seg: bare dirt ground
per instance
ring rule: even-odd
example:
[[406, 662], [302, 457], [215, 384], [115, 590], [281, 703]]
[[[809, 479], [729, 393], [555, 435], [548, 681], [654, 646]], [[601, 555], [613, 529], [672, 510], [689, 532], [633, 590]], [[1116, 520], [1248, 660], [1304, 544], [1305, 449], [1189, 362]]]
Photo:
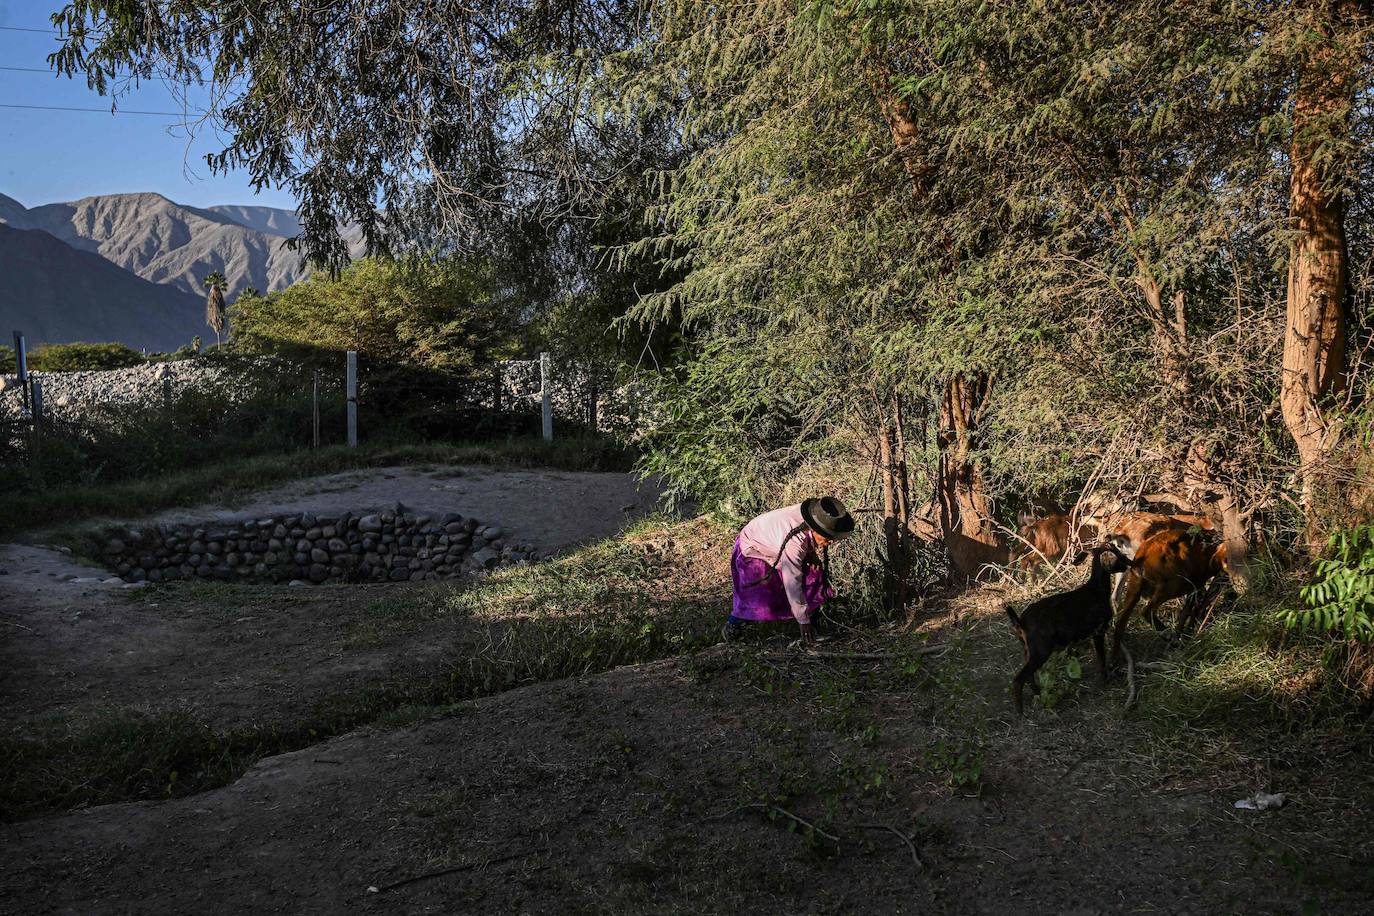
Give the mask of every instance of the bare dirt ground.
[[[97, 581], [113, 575], [52, 548], [0, 543], [0, 629], [0, 728], [108, 707], [184, 708], [219, 726], [252, 721], [281, 722], [305, 715], [327, 698], [432, 668], [465, 622], [448, 619], [430, 622], [424, 633], [400, 632], [376, 638], [372, 620], [389, 596], [410, 586], [328, 586], [301, 589], [270, 586], [182, 587], [151, 598]], [[306, 511], [316, 514], [389, 509], [399, 501], [411, 508], [437, 514], [457, 512], [508, 528], [513, 540], [532, 543], [545, 555], [612, 535], [626, 523], [656, 510], [658, 493], [626, 474], [549, 471], [497, 471], [481, 467], [431, 469], [392, 468], [330, 475], [275, 488], [241, 504], [177, 510], [135, 524], [250, 517]]]
[[570, 547], [615, 534], [628, 520], [646, 515], [656, 507], [660, 492], [650, 483], [641, 483], [633, 475], [610, 472], [580, 472], [549, 470], [504, 470], [485, 467], [445, 467], [431, 468], [396, 467], [352, 471], [295, 482], [268, 490], [232, 506], [214, 506], [164, 512], [151, 518], [148, 523], [181, 522], [307, 512], [318, 515], [386, 510], [400, 502], [411, 509], [437, 516], [454, 512], [509, 529], [511, 540], [533, 543], [544, 552], [561, 552]]
[[[1124, 715], [1122, 682], [1070, 684], [1056, 706], [1015, 719], [1006, 689], [1020, 656], [996, 600], [964, 605], [935, 604], [914, 632], [835, 636], [832, 654], [858, 640], [883, 659], [799, 656], [770, 636], [599, 674], [540, 683], [463, 704], [448, 715], [398, 727], [367, 728], [260, 761], [230, 785], [184, 797], [102, 806], [0, 825], [0, 911], [20, 913], [641, 913], [1360, 913], [1374, 911], [1374, 775], [1369, 748], [1344, 737], [1300, 731], [1256, 742], [1240, 718], [1177, 739], [1149, 717], [1155, 684], [1143, 675], [1137, 708]], [[398, 682], [442, 663], [461, 624], [440, 616], [377, 628], [378, 588], [111, 591], [59, 582], [39, 559], [72, 573], [62, 555], [9, 546], [0, 560], [3, 688], [10, 728], [63, 711], [190, 701], [220, 723], [284, 715], [352, 684]], [[647, 538], [638, 555], [674, 587], [675, 566], [718, 580], [689, 537]], [[1232, 803], [1260, 789], [1287, 792], [1288, 804], [1274, 812], [1237, 811]], [[1168, 656], [1160, 636], [1140, 629], [1131, 634], [1142, 667]], [[423, 494], [437, 479], [420, 473], [407, 483]], [[722, 610], [704, 599], [693, 613], [714, 617]], [[358, 508], [356, 486], [336, 504]], [[567, 513], [567, 503], [549, 502], [545, 514]], [[237, 510], [262, 514], [277, 502]]]

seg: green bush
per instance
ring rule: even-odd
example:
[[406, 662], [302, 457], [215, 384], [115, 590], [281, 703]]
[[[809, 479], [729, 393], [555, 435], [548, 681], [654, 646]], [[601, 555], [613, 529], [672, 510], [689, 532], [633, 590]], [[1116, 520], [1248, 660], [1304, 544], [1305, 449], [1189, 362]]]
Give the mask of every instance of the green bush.
[[12, 347], [0, 345], [0, 374], [10, 374], [16, 372], [16, 363], [15, 352]]
[[484, 362], [491, 351], [504, 340], [503, 330], [513, 322], [512, 310], [493, 305], [491, 271], [484, 262], [452, 259], [434, 262], [418, 259], [401, 261], [371, 258], [355, 262], [335, 279], [320, 271], [306, 281], [266, 296], [240, 295], [231, 313], [232, 339], [236, 349], [337, 366], [342, 352], [355, 350], [363, 362], [376, 366], [399, 367], [451, 375], [463, 373]]
[[[36, 347], [28, 356], [29, 369], [37, 371], [73, 371], [118, 369], [139, 365], [146, 361], [144, 356], [138, 351], [119, 343], [79, 343], [51, 344]], [[11, 350], [10, 358], [12, 364], [13, 354]]]
[[168, 352], [155, 352], [147, 354], [146, 360], [153, 363], [166, 362], [172, 362], [195, 358], [201, 354], [193, 345], [184, 345], [175, 350]]
[[1301, 597], [1305, 607], [1284, 612], [1283, 619], [1288, 626], [1302, 631], [1335, 632], [1348, 639], [1364, 642], [1374, 642], [1374, 523], [1338, 531], [1329, 540], [1327, 553], [1316, 565], [1312, 581], [1301, 590]]

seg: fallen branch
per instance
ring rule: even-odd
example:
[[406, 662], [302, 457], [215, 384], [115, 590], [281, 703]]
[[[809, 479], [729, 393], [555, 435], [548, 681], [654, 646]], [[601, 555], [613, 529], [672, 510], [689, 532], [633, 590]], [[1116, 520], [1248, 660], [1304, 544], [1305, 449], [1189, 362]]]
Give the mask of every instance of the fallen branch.
[[[816, 650], [799, 653], [796, 657], [804, 659], [855, 661], [871, 661], [890, 660], [901, 656], [883, 652], [836, 652]], [[938, 645], [920, 648], [901, 655], [923, 656], [927, 655], [942, 654], [950, 650], [950, 645]]]
[[1127, 665], [1126, 674], [1128, 685], [1128, 694], [1123, 709], [1123, 713], [1130, 709], [1136, 698], [1136, 684], [1134, 674], [1134, 664], [1133, 657], [1129, 649], [1123, 642], [1122, 649], [1125, 655]]
[[916, 870], [921, 871], [925, 867], [912, 840], [908, 835], [889, 825], [880, 823], [865, 823], [856, 825], [862, 829], [882, 830], [893, 834], [904, 842], [911, 854]]
[[372, 886], [368, 887], [368, 893], [383, 893], [410, 884], [455, 873], [479, 869], [524, 857], [532, 853], [540, 851], [539, 849], [525, 849], [513, 853], [479, 862], [450, 867], [405, 878], [380, 886]]
[[[723, 819], [747, 810], [770, 811], [783, 816], [797, 824], [832, 842], [838, 847], [841, 843], [842, 838], [826, 832], [814, 824], [779, 806], [760, 803], [742, 804], [723, 812], [701, 818], [703, 822]], [[848, 825], [856, 829], [878, 830], [890, 833], [902, 840], [910, 853], [917, 871], [923, 871], [925, 866], [911, 837], [891, 825], [874, 822]]]
[[808, 821], [779, 806], [760, 803], [743, 804], [719, 814], [709, 816], [702, 819], [704, 821], [716, 820], [725, 818], [745, 810], [752, 810], [771, 811], [780, 814], [794, 822], [837, 844], [840, 842], [840, 838], [826, 832]]
[[777, 805], [771, 805], [771, 810], [786, 817], [801, 826], [808, 829], [838, 845], [840, 842], [840, 838], [826, 832], [808, 821]]

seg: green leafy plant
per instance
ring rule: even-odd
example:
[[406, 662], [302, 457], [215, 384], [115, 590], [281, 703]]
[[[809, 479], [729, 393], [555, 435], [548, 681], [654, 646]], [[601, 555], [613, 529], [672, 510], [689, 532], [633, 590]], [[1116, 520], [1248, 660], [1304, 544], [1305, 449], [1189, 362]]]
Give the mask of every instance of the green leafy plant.
[[926, 752], [926, 763], [931, 770], [942, 777], [946, 785], [953, 789], [968, 789], [976, 791], [980, 788], [983, 766], [983, 750], [981, 745], [941, 739]]
[[1068, 692], [1071, 685], [1081, 681], [1083, 672], [1081, 662], [1076, 655], [1058, 652], [1036, 674], [1041, 691], [1037, 698], [1044, 709], [1052, 709]]
[[1300, 595], [1305, 607], [1283, 611], [1280, 617], [1288, 627], [1304, 632], [1333, 632], [1345, 638], [1362, 642], [1374, 642], [1374, 523], [1338, 531], [1330, 537], [1325, 556], [1318, 560], [1310, 583], [1302, 588]]

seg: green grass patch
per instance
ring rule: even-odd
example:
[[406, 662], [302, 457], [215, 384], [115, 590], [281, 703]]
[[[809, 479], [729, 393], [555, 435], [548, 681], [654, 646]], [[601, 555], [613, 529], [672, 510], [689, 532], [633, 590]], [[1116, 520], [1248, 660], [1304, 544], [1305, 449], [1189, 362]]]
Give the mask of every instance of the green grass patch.
[[1153, 696], [1148, 708], [1170, 731], [1180, 726], [1213, 730], [1296, 729], [1368, 714], [1371, 699], [1341, 677], [1349, 647], [1342, 641], [1319, 636], [1302, 636], [1285, 628], [1278, 615], [1289, 602], [1287, 593], [1263, 591], [1246, 594], [1229, 607], [1215, 608], [1211, 621], [1163, 660], [1152, 663], [1145, 680]]
[[1285, 627], [1280, 615], [1296, 596], [1296, 583], [1273, 578], [1226, 606], [1214, 607], [1209, 625], [1138, 674], [1142, 692], [1138, 710], [1154, 740], [1153, 748], [1177, 778], [1210, 779], [1223, 772], [1280, 787], [1307, 786], [1312, 780], [1331, 779], [1333, 759], [1369, 759], [1372, 733], [1370, 693], [1347, 675], [1353, 648], [1344, 641], [1316, 635], [1301, 635]]
[[571, 437], [548, 442], [535, 438], [509, 438], [462, 444], [367, 445], [352, 449], [341, 446], [244, 458], [128, 481], [66, 485], [7, 495], [7, 512], [0, 516], [0, 537], [36, 527], [75, 523], [98, 517], [136, 518], [170, 508], [215, 502], [231, 505], [258, 491], [285, 481], [358, 469], [403, 465], [484, 465], [508, 468], [553, 468], [576, 471], [628, 471], [633, 463], [626, 451], [608, 439]]
[[11, 820], [54, 811], [133, 799], [167, 798], [223, 784], [241, 773], [268, 748], [284, 748], [288, 743], [284, 734], [218, 733], [187, 711], [147, 714], [126, 710], [110, 710], [38, 736], [0, 738], [0, 770], [7, 774], [0, 786], [0, 817]]

